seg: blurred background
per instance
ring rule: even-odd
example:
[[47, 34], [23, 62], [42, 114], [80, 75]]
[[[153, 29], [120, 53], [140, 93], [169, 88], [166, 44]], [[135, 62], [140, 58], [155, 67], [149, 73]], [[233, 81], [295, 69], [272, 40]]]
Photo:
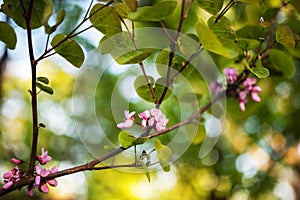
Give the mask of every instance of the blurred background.
[[[248, 102], [245, 113], [240, 111], [237, 100], [227, 99], [227, 105], [226, 116], [221, 137], [211, 152], [204, 158], [199, 158], [199, 150], [205, 135], [204, 124], [200, 125], [192, 138], [185, 134], [186, 140], [190, 140], [191, 144], [182, 156], [172, 164], [170, 172], [156, 171], [151, 173], [150, 184], [143, 173], [132, 173], [115, 170], [93, 171], [84, 172], [58, 178], [58, 187], [50, 189], [50, 193], [45, 195], [35, 191], [34, 199], [80, 199], [95, 200], [99, 199], [114, 200], [135, 200], [141, 199], [145, 200], [160, 199], [164, 200], [203, 199], [227, 199], [236, 200], [259, 199], [300, 199], [300, 193], [300, 126], [299, 122], [300, 112], [300, 85], [299, 56], [297, 58], [295, 75], [291, 80], [275, 74], [268, 78], [259, 80], [258, 85], [263, 88], [260, 94], [262, 101], [258, 103]], [[76, 96], [74, 101], [74, 84], [78, 79], [81, 70], [73, 67], [60, 57], [56, 55], [41, 62], [38, 67], [38, 76], [45, 76], [49, 78], [51, 86], [54, 90], [54, 95], [50, 96], [45, 93], [38, 94], [39, 120], [47, 127], [40, 130], [38, 152], [43, 147], [47, 150], [52, 159], [48, 167], [56, 166], [63, 169], [84, 163], [95, 158], [82, 142], [82, 133], [78, 135], [78, 130], [84, 130], [84, 134], [89, 138], [96, 148], [102, 144], [93, 141], [93, 134], [97, 134], [96, 125], [87, 126], [80, 120], [88, 108], [89, 104], [87, 96]], [[14, 167], [9, 160], [14, 157], [27, 161], [30, 155], [31, 135], [31, 122], [30, 95], [28, 91], [30, 84], [30, 67], [27, 52], [26, 31], [16, 26], [13, 21], [9, 21], [17, 32], [18, 42], [15, 50], [9, 50], [0, 42], [0, 121], [0, 175]], [[100, 56], [97, 52], [98, 43], [102, 37], [100, 33], [92, 29], [75, 38], [85, 49], [85, 55], [89, 58], [84, 65], [96, 69], [103, 69], [101, 80], [96, 87], [94, 102], [96, 115], [101, 126], [107, 137], [117, 145], [118, 130], [111, 109], [111, 94], [114, 89], [122, 99], [122, 93], [127, 84], [132, 84], [134, 73], [126, 81], [120, 80], [131, 66], [112, 66], [108, 69], [103, 65], [103, 61], [110, 63], [109, 58]], [[74, 27], [82, 18], [89, 2], [80, 1], [54, 0], [55, 12], [62, 8], [66, 9], [67, 16], [63, 24], [59, 27], [58, 32], [66, 33]], [[238, 3], [226, 16], [237, 23], [232, 26], [237, 30], [243, 22], [256, 23], [260, 15], [256, 7]], [[43, 27], [33, 31], [35, 54], [40, 55], [44, 50], [46, 38]], [[178, 111], [174, 103], [176, 99], [171, 96], [163, 105], [171, 124], [178, 120]], [[142, 111], [146, 107], [154, 106], [133, 95], [129, 106], [130, 110]], [[13, 192], [2, 199], [27, 199], [25, 188], [20, 191]], [[281, 1], [265, 1], [275, 8]], [[74, 113], [73, 106], [80, 108], [80, 113]], [[80, 86], [82, 90], [88, 90], [89, 84]], [[204, 11], [199, 11], [204, 17], [209, 15]], [[161, 139], [165, 141], [170, 141], [171, 137]], [[79, 121], [84, 127], [76, 126]], [[8, 20], [1, 15], [1, 21]], [[206, 87], [202, 83], [199, 87]]]

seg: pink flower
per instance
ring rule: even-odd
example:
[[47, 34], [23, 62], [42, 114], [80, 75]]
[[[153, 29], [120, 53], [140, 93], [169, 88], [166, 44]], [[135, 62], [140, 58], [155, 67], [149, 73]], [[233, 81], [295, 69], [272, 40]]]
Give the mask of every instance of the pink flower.
[[243, 82], [243, 86], [244, 86], [246, 90], [251, 91], [253, 87], [256, 83], [257, 79], [256, 81], [256, 78], [251, 78], [250, 77], [246, 78], [247, 79]]
[[15, 159], [17, 158], [12, 158], [11, 160], [13, 163], [18, 165], [23, 163], [23, 160]]
[[135, 112], [136, 111], [134, 111], [130, 113], [128, 112], [130, 111], [126, 110], [124, 112], [125, 119], [124, 122], [119, 123], [118, 122], [117, 127], [121, 129], [125, 128], [129, 128], [133, 126], [135, 118], [134, 119]]
[[28, 185], [27, 190], [27, 195], [30, 197], [34, 196], [33, 195], [33, 191], [36, 186], [35, 184], [30, 184], [32, 185]]
[[261, 88], [258, 86], [254, 86], [251, 91], [250, 94], [253, 101], [260, 102], [260, 97], [258, 95], [259, 92], [261, 92]]
[[241, 91], [239, 94], [239, 106], [242, 111], [245, 111], [245, 105], [247, 102], [247, 92], [245, 91]]
[[221, 93], [223, 89], [223, 87], [222, 83], [221, 83], [217, 80], [213, 81], [210, 83], [210, 90], [211, 90], [213, 94], [217, 95]]
[[47, 187], [47, 182], [42, 182], [40, 186], [39, 187], [39, 191], [43, 193], [46, 193], [47, 194], [50, 190], [48, 186]]
[[149, 119], [150, 115], [150, 111], [148, 110], [147, 110], [137, 115], [142, 119], [142, 123], [141, 124], [143, 128], [146, 128], [148, 119]]
[[38, 155], [37, 158], [37, 160], [41, 163], [39, 164], [44, 165], [50, 161], [51, 161], [51, 157], [49, 156], [48, 155], [48, 151], [44, 151], [44, 148], [42, 148], [42, 155]]
[[156, 131], [160, 131], [166, 128], [166, 126], [169, 120], [166, 117], [159, 109], [155, 108], [154, 108], [150, 110], [151, 114], [154, 119], [154, 120], [152, 119], [151, 123], [148, 123], [153, 125], [155, 124], [154, 128]]
[[[57, 179], [51, 179], [47, 181], [49, 185], [54, 186], [52, 187], [56, 187], [58, 184], [56, 180]], [[51, 170], [51, 174], [54, 173], [56, 173], [58, 171], [56, 167], [53, 167]]]
[[227, 77], [228, 84], [232, 84], [236, 81], [238, 77], [238, 73], [236, 69], [232, 68], [225, 68], [224, 67], [223, 72]]
[[49, 175], [51, 172], [50, 170], [46, 170], [45, 168], [41, 168], [40, 166], [36, 166], [36, 171], [37, 175], [36, 173], [35, 183], [37, 186], [40, 185], [41, 181], [41, 177], [45, 177]]
[[11, 187], [14, 183], [19, 181], [23, 176], [23, 173], [22, 172], [18, 167], [17, 165], [16, 167], [9, 171], [4, 173], [3, 177], [4, 179], [4, 184], [2, 188], [6, 190], [7, 189]]

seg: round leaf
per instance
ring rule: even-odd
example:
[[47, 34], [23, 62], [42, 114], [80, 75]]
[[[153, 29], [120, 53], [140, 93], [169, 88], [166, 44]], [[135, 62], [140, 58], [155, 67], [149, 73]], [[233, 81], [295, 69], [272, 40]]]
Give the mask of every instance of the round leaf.
[[8, 23], [4, 22], [0, 22], [0, 41], [4, 42], [9, 49], [14, 49], [16, 45], [17, 39], [16, 34], [14, 30]]
[[168, 0], [166, 1], [161, 1], [157, 3], [152, 6], [148, 6], [140, 7], [134, 12], [130, 12], [128, 15], [128, 18], [134, 21], [162, 21], [173, 13], [176, 7], [177, 3], [177, 1], [172, 0]]
[[55, 51], [69, 62], [76, 67], [80, 67], [84, 61], [85, 57], [83, 52], [80, 46], [74, 40], [70, 39], [66, 39], [67, 36], [63, 34], [58, 34], [52, 39], [51, 44], [54, 48], [55, 46]]
[[224, 0], [196, 0], [196, 1], [200, 7], [211, 14], [215, 15], [216, 14], [220, 11], [223, 5]]
[[120, 132], [118, 136], [118, 139], [119, 143], [123, 146], [121, 147], [127, 148], [131, 147], [135, 141], [137, 139], [134, 136], [127, 131], [124, 130]]
[[288, 78], [292, 78], [295, 72], [295, 64], [292, 57], [281, 51], [276, 49], [271, 49], [269, 53], [271, 64], [275, 69], [283, 73], [283, 75], [287, 77]]
[[90, 14], [90, 21], [94, 27], [105, 35], [109, 36], [113, 35], [122, 31], [121, 27], [121, 23], [118, 15], [112, 7], [103, 5], [104, 4], [97, 4], [91, 9]]
[[291, 47], [291, 48], [295, 47], [296, 43], [294, 39], [294, 36], [292, 31], [289, 26], [285, 24], [280, 24], [282, 25], [279, 25], [276, 31], [276, 41], [287, 47]]

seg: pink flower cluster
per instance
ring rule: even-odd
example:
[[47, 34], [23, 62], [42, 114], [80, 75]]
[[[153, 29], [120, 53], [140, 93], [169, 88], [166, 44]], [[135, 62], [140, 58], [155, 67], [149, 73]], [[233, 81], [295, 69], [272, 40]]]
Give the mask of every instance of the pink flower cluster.
[[[23, 173], [19, 168], [17, 165], [16, 167], [15, 167], [11, 170], [7, 172], [5, 172], [3, 176], [4, 180], [4, 186], [1, 188], [6, 190], [8, 189], [16, 182], [18, 182], [23, 177]], [[21, 160], [18, 160], [14, 158], [12, 160], [20, 161], [21, 164]], [[13, 162], [16, 164], [14, 161]]]
[[[260, 87], [256, 85], [256, 78], [252, 78], [248, 77], [236, 88], [236, 90], [231, 93], [230, 93], [232, 97], [238, 97], [239, 101], [239, 106], [242, 111], [245, 111], [245, 104], [247, 103], [248, 99], [247, 100], [247, 96], [249, 93], [253, 101], [258, 102], [260, 102], [260, 98], [258, 95], [260, 91], [261, 93], [261, 89]], [[235, 84], [238, 79], [238, 71], [233, 68], [225, 68], [223, 71], [227, 78], [227, 83], [228, 87], [229, 87]]]
[[[143, 129], [146, 129], [148, 127], [153, 127], [155, 131], [160, 131], [166, 128], [166, 126], [169, 120], [166, 117], [159, 109], [155, 108], [154, 108], [150, 110], [145, 110], [145, 111], [138, 114], [138, 117], [142, 120], [141, 125]], [[117, 127], [121, 129], [128, 128], [132, 127], [136, 118], [134, 116], [136, 112], [131, 112], [130, 114], [128, 110], [125, 110], [124, 113], [125, 118], [124, 122], [119, 123], [118, 122]]]
[[[54, 167], [50, 170], [48, 170], [37, 165], [35, 168], [35, 182], [32, 184], [28, 186], [28, 188], [27, 195], [31, 197], [33, 196], [33, 189], [37, 187], [38, 187], [39, 191], [43, 193], [48, 193], [49, 189], [48, 185], [53, 186], [53, 187], [57, 186], [57, 182], [55, 179], [47, 180], [42, 180], [42, 177], [47, 177], [49, 174], [57, 172], [57, 168], [55, 167]], [[12, 162], [18, 166], [15, 167], [9, 171], [4, 173], [3, 177], [4, 179], [4, 186], [1, 188], [6, 190], [10, 188], [15, 182], [17, 182], [23, 178], [26, 174], [24, 174], [22, 170], [20, 170], [18, 165], [22, 164], [23, 162], [24, 161], [15, 158], [11, 158]], [[43, 147], [42, 150], [42, 154], [37, 156], [36, 158], [40, 164], [40, 165], [44, 165], [51, 161], [51, 157], [49, 156], [47, 151], [45, 151]]]

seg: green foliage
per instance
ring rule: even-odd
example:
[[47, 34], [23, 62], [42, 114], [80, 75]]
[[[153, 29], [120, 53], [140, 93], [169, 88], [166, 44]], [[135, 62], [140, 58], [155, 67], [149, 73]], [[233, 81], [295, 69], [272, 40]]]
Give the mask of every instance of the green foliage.
[[[149, 95], [149, 88], [147, 84], [144, 76], [138, 76], [135, 80], [134, 82], [134, 86], [137, 93], [141, 98], [147, 100], [145, 101], [153, 102], [153, 99], [151, 95]], [[147, 76], [147, 80], [148, 79], [151, 86], [152, 88], [154, 84], [154, 78], [149, 76]]]
[[253, 5], [257, 7], [261, 6], [260, 5], [260, 2], [256, 0], [238, 0], [238, 2], [241, 2]]
[[37, 77], [36, 79], [37, 81], [45, 84], [49, 84], [49, 79], [46, 77]]
[[123, 130], [119, 133], [118, 138], [119, 143], [123, 146], [121, 147], [127, 148], [131, 147], [131, 145], [132, 147], [135, 141], [136, 141], [136, 137], [131, 134], [130, 132]]
[[0, 21], [0, 41], [4, 42], [9, 49], [14, 49], [16, 45], [17, 41], [17, 39], [16, 34], [14, 30], [8, 23]]
[[148, 57], [152, 54], [152, 50], [150, 49], [137, 49], [135, 44], [134, 43], [134, 42], [130, 36], [127, 32], [122, 32], [112, 37], [103, 37], [99, 44], [98, 50], [99, 48], [100, 53], [105, 54], [110, 53], [117, 63], [122, 64], [134, 64], [139, 63]]
[[138, 6], [138, 1], [136, 0], [124, 0], [124, 1], [131, 10], [132, 11], [136, 11], [136, 10]]
[[272, 68], [273, 67], [277, 70], [281, 72], [282, 74], [288, 78], [292, 78], [294, 76], [295, 70], [295, 64], [292, 58], [292, 57], [281, 51], [276, 49], [271, 49], [269, 53], [269, 55]]
[[289, 26], [285, 24], [280, 24], [276, 31], [276, 41], [287, 47], [294, 48], [296, 44], [294, 39], [294, 35], [292, 31], [289, 27]]
[[156, 140], [155, 143], [155, 149], [157, 153], [157, 157], [158, 159], [160, 164], [165, 172], [171, 171], [170, 170], [169, 160], [172, 154], [172, 153], [171, 149], [167, 146], [162, 144], [159, 140]]
[[56, 31], [57, 27], [64, 21], [65, 15], [65, 10], [60, 10], [57, 15], [56, 18], [56, 23], [52, 26], [49, 25], [49, 22], [48, 22], [44, 24], [45, 30], [45, 31], [47, 34], [51, 34]]
[[[175, 8], [176, 8], [177, 2], [178, 1], [172, 0], [168, 0], [166, 1], [160, 1], [152, 6], [148, 6], [140, 7], [135, 11], [134, 12], [130, 12], [128, 16], [129, 19], [135, 21], [161, 21], [165, 19], [173, 13]], [[162, 11], [163, 9], [163, 13]]]
[[[53, 8], [52, 1], [50, 0], [37, 0], [39, 1], [34, 1], [32, 12], [31, 28], [34, 29], [41, 27], [49, 18], [52, 14]], [[4, 0], [4, 5], [3, 3], [1, 7], [3, 11], [6, 15], [10, 17], [21, 27], [25, 29], [26, 27], [26, 23], [24, 18], [22, 14], [24, 13], [21, 4], [19, 0]], [[27, 10], [28, 10], [29, 4], [29, 0], [24, 0], [24, 5], [26, 9]]]
[[225, 47], [222, 44], [218, 38], [211, 29], [209, 29], [203, 20], [199, 20], [199, 22], [200, 23], [196, 24], [196, 28], [197, 34], [204, 48], [209, 51], [215, 53], [229, 58], [233, 56], [234, 55], [230, 55], [230, 53], [226, 51]]
[[114, 7], [115, 11], [119, 14], [118, 15], [124, 19], [127, 18], [128, 14], [130, 11], [130, 9], [127, 4], [123, 3], [117, 3], [117, 5], [116, 3]]
[[42, 91], [47, 93], [51, 95], [54, 93], [53, 89], [51, 87], [47, 86], [49, 83], [49, 79], [45, 77], [37, 77], [36, 80], [36, 86]]
[[117, 13], [116, 12], [112, 7], [103, 5], [104, 4], [97, 4], [95, 5], [94, 5], [90, 12], [90, 21], [95, 28], [104, 34], [104, 35], [109, 36], [113, 35], [122, 31], [121, 27], [121, 23]]
[[216, 14], [220, 11], [223, 5], [224, 0], [196, 0], [196, 1], [202, 9], [203, 9], [211, 14], [215, 15]]
[[142, 161], [139, 161], [138, 164], [142, 165], [142, 167], [146, 176], [149, 183], [151, 182], [151, 179], [149, 169], [146, 164]]
[[58, 34], [52, 39], [51, 44], [54, 48], [57, 53], [63, 57], [69, 62], [76, 67], [80, 67], [84, 61], [85, 57], [83, 51], [79, 45], [78, 46], [77, 42], [71, 39], [67, 38], [67, 36], [63, 34]]
[[210, 17], [207, 23], [210, 28], [217, 36], [229, 39], [234, 39], [235, 37], [235, 33], [232, 27], [232, 25], [229, 19], [224, 16], [216, 22], [217, 16], [213, 16], [211, 17]]

